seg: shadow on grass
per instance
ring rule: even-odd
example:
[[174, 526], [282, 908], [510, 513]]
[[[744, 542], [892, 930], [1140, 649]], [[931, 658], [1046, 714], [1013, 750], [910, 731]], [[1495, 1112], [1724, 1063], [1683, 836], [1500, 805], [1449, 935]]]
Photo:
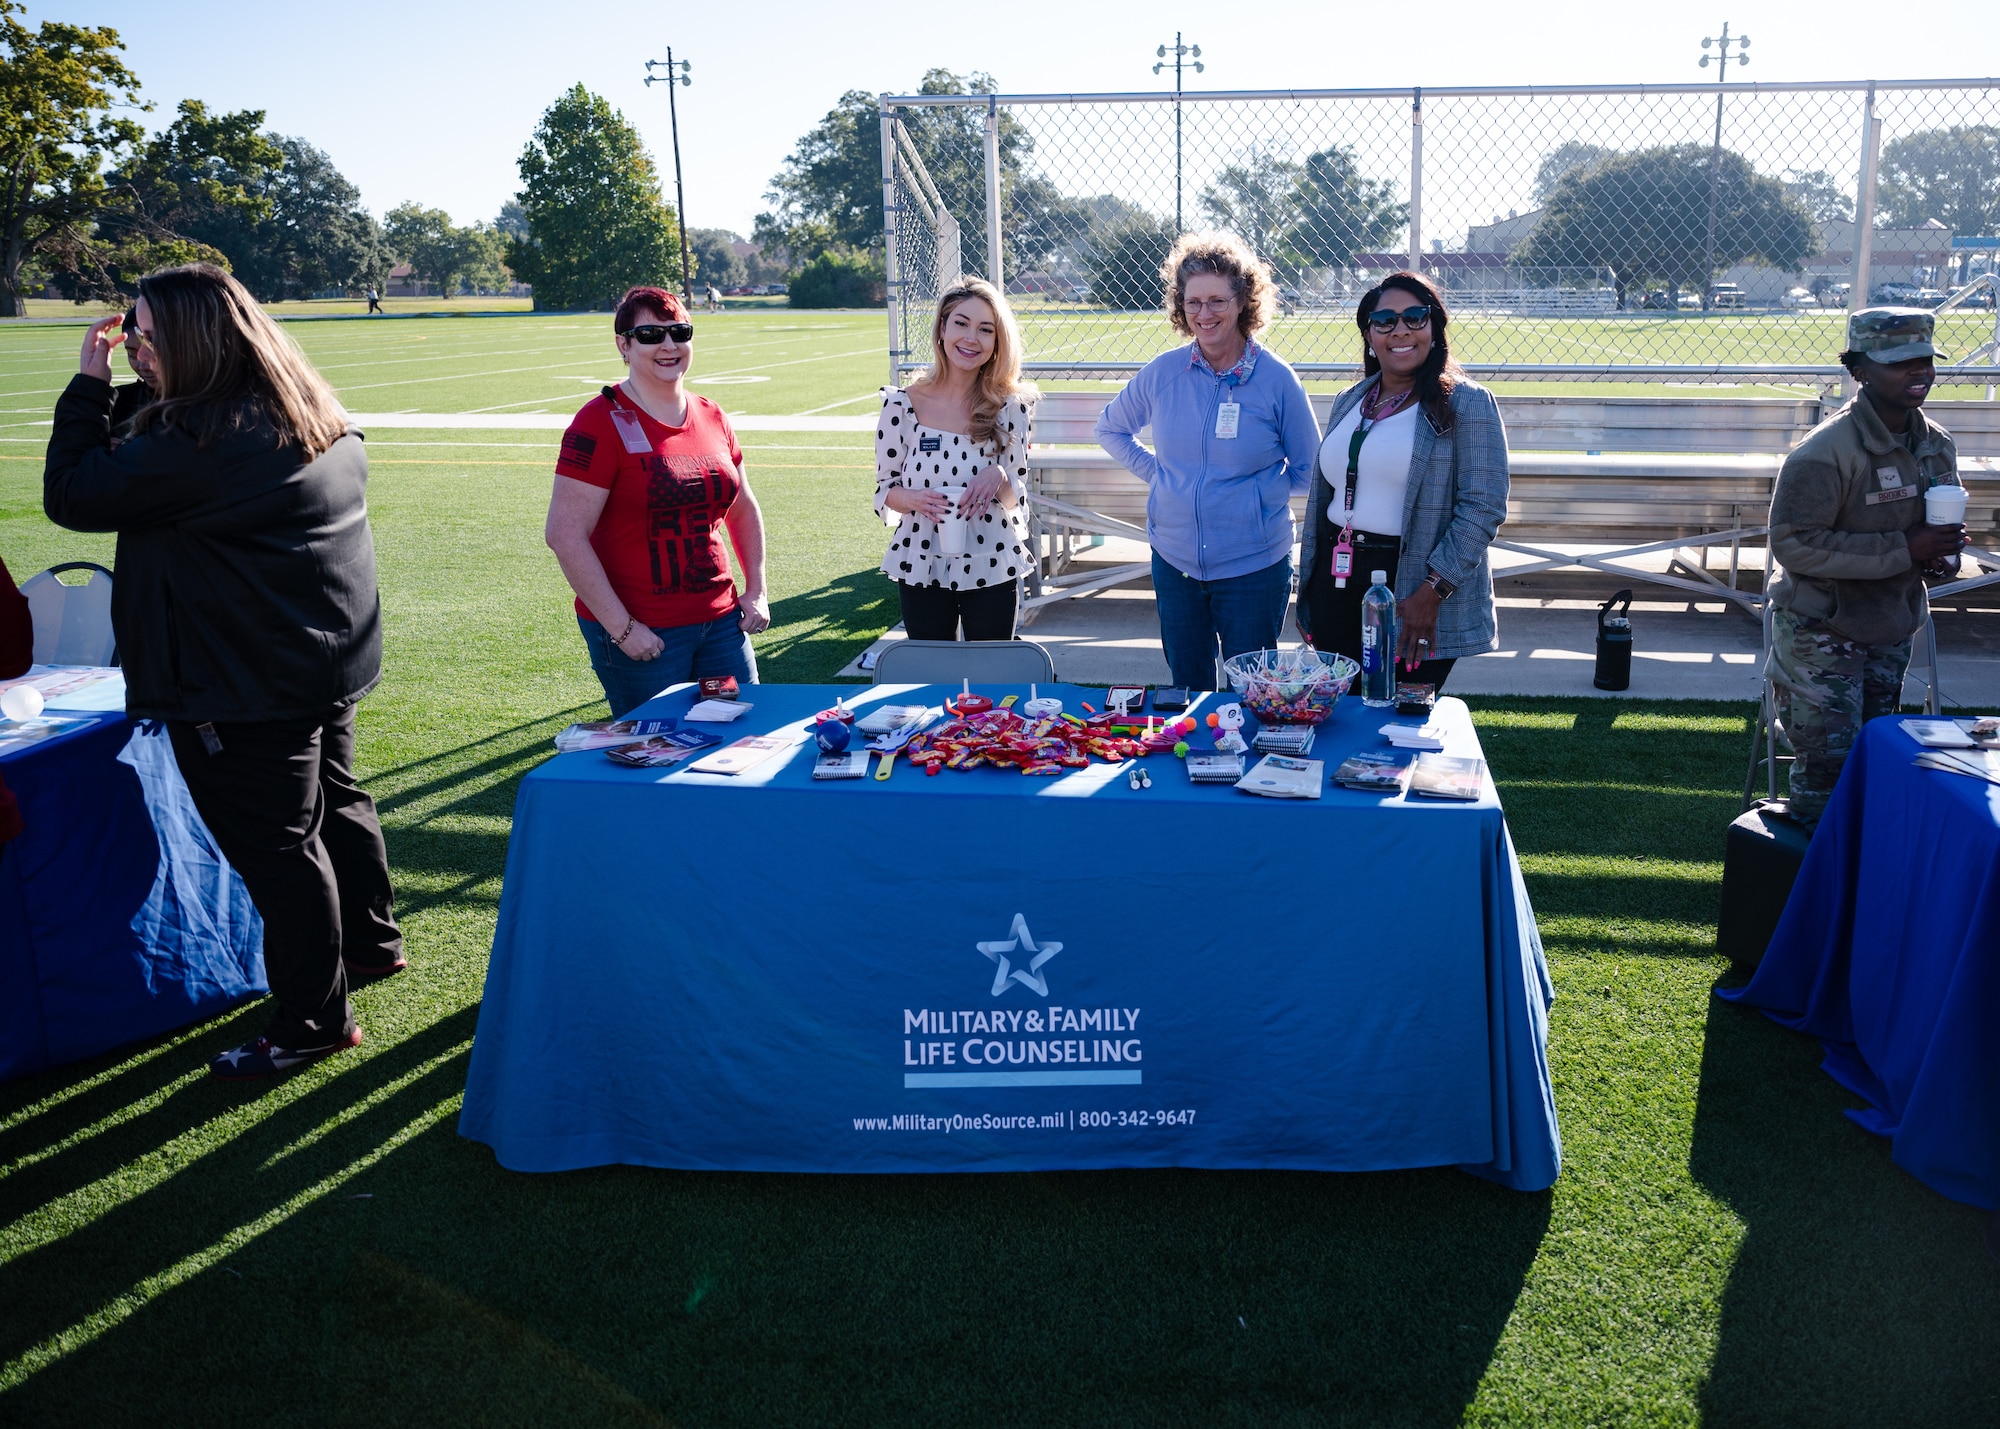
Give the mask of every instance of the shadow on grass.
[[846, 574], [822, 586], [773, 603], [771, 633], [758, 640], [759, 679], [769, 683], [826, 683], [900, 617], [893, 583], [872, 568]]
[[1778, 1027], [1752, 1008], [1710, 1002], [1691, 1155], [1693, 1177], [1743, 1219], [1744, 1235], [1723, 1294], [1717, 1350], [1701, 1398], [1704, 1423], [1722, 1425], [1927, 1425], [2000, 1423], [2000, 1275], [1981, 1245], [1982, 1213], [1940, 1197], [1891, 1163], [1888, 1141], [1868, 1135], [1841, 1114], [1855, 1102], [1817, 1068], [1822, 1054], [1816, 1041]]
[[[326, 1200], [285, 1222], [216, 1269], [199, 1275], [0, 1398], [0, 1412], [44, 1424], [83, 1423], [135, 1388], [201, 1422], [218, 1422], [289, 1394], [300, 1422], [871, 1424], [902, 1422], [1457, 1424], [1474, 1395], [1547, 1228], [1550, 1204], [1448, 1170], [1370, 1175], [1159, 1172], [883, 1177], [701, 1175], [618, 1168], [537, 1178], [506, 1173], [446, 1124], [427, 1130]], [[1, 1355], [61, 1327], [270, 1199], [311, 1183], [340, 1152], [400, 1124], [462, 1074], [456, 1059], [367, 1116], [367, 1125], [253, 1192], [238, 1179], [330, 1104], [243, 1136], [145, 1197], [0, 1284], [0, 1295], [30, 1288], [27, 1329], [7, 1333]]]
[[[470, 1039], [477, 1011], [470, 1007], [347, 1067], [328, 1062], [323, 1080], [299, 1093], [293, 1082], [249, 1087], [199, 1079], [160, 1106], [100, 1131], [79, 1145], [0, 1182], [7, 1234], [37, 1242], [0, 1265], [0, 1366], [79, 1324], [107, 1304], [351, 1164], [423, 1112], [459, 1095], [464, 1081], [463, 1050], [390, 1092], [389, 1086]], [[24, 1219], [47, 1200], [97, 1186], [59, 1222], [24, 1227]], [[314, 1303], [314, 1266], [301, 1262], [292, 1291], [299, 1306]], [[140, 1184], [129, 1188], [97, 1179], [122, 1173]], [[180, 1138], [178, 1153], [163, 1165], [157, 1152]], [[240, 1132], [227, 1129], [247, 1108], [253, 1115]], [[267, 1097], [275, 1106], [267, 1115], [254, 1115]], [[272, 1313], [296, 1313], [280, 1301]]]

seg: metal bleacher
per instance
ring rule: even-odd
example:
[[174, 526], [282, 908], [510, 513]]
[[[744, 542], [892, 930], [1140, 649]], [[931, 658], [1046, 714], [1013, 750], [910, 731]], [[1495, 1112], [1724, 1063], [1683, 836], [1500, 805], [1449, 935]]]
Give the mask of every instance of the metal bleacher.
[[[1760, 608], [1762, 592], [1737, 588], [1741, 548], [1763, 543], [1772, 488], [1784, 454], [1840, 405], [1830, 398], [1500, 396], [1509, 438], [1511, 485], [1507, 518], [1494, 547], [1529, 559], [1506, 568], [1510, 577], [1578, 567]], [[1076, 570], [1079, 538], [1094, 535], [1145, 542], [1146, 486], [1095, 445], [1094, 425], [1110, 395], [1102, 392], [1046, 392], [1036, 413], [1028, 490], [1038, 557], [1023, 606], [1025, 615], [1049, 603], [1144, 579], [1147, 562]], [[2000, 401], [1931, 402], [1925, 409], [1954, 434], [1971, 499], [1967, 519], [1974, 557], [1985, 570], [1932, 590], [1935, 598], [2000, 581]], [[1708, 571], [1707, 552], [1725, 545], [1731, 554], [1725, 577]], [[1632, 562], [1671, 551], [1665, 572]], [[1323, 428], [1334, 396], [1311, 398]], [[1295, 519], [1304, 513], [1301, 497], [1293, 502]]]

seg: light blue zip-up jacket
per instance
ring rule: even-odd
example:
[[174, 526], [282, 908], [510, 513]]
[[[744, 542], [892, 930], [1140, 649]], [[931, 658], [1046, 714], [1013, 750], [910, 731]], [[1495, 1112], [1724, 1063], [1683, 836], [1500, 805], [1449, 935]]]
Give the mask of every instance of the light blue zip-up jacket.
[[[1265, 569], [1289, 556], [1295, 537], [1288, 501], [1313, 480], [1320, 433], [1305, 390], [1293, 371], [1266, 348], [1257, 350], [1249, 375], [1233, 387], [1197, 358], [1192, 344], [1160, 355], [1139, 372], [1107, 407], [1094, 429], [1101, 447], [1149, 485], [1147, 528], [1152, 549], [1180, 571], [1199, 580], [1225, 579]], [[1216, 437], [1217, 412], [1227, 394], [1242, 405], [1236, 438]], [[1151, 425], [1152, 450], [1140, 444], [1135, 434]]]

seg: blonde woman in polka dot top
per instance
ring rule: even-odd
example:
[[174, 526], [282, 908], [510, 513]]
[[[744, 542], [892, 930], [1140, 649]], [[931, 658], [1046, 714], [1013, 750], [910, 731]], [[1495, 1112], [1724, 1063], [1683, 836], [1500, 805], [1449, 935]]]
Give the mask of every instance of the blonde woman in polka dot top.
[[933, 365], [907, 389], [885, 388], [876, 448], [875, 512], [896, 527], [880, 570], [897, 584], [904, 628], [911, 639], [966, 640], [1013, 639], [1021, 575], [1029, 561], [1024, 497], [1034, 389], [1020, 381], [1019, 331], [1005, 298], [986, 281], [964, 277], [940, 298], [933, 333]]

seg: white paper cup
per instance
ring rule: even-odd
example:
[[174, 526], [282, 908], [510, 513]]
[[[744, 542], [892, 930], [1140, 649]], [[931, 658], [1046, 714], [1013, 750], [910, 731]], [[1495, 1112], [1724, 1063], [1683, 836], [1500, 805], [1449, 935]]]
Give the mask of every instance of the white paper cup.
[[952, 504], [952, 513], [939, 522], [941, 553], [948, 556], [959, 556], [967, 553], [970, 542], [969, 522], [963, 513], [966, 488], [962, 486], [948, 486], [941, 489]]
[[1964, 522], [1968, 501], [1968, 493], [1962, 485], [1942, 484], [1931, 488], [1925, 493], [1926, 519], [1929, 524], [1937, 526], [1957, 526]]

